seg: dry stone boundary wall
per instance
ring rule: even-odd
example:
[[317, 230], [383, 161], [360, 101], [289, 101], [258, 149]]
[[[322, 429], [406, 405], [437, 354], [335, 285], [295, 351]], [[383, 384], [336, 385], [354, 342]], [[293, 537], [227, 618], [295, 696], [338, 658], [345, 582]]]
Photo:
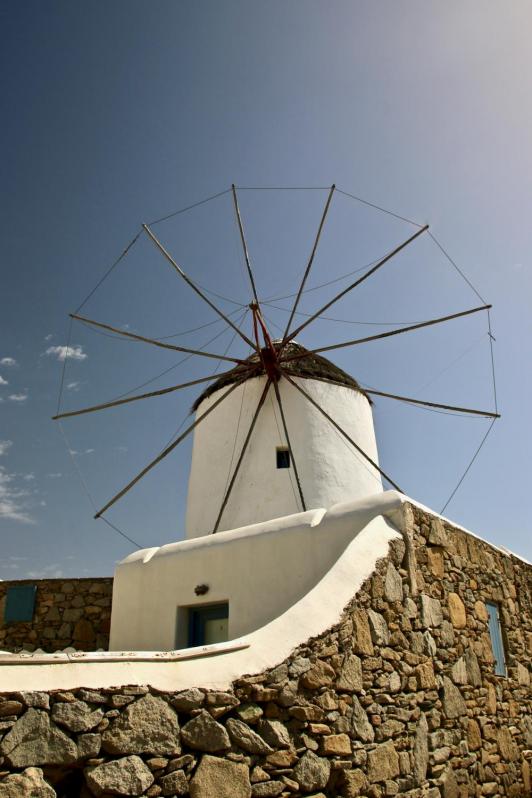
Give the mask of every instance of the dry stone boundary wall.
[[[404, 563], [404, 542], [397, 540], [344, 612], [339, 624], [294, 651], [290, 658], [268, 672], [238, 679], [226, 693], [195, 688], [179, 693], [163, 693], [146, 686], [124, 686], [113, 689], [3, 694], [0, 703], [0, 797], [109, 796], [190, 796], [194, 798], [309, 798], [406, 796], [410, 798], [461, 798], [489, 796], [529, 797], [532, 738], [530, 671], [532, 636], [530, 566], [413, 507], [418, 595], [413, 596]], [[500, 603], [507, 651], [508, 678], [494, 676], [485, 601]]]
[[[85, 651], [108, 649], [113, 578], [81, 578], [68, 580], [62, 579], [51, 579], [8, 581], [0, 581], [0, 650], [13, 652], [42, 650], [47, 653], [70, 648]], [[4, 606], [8, 589], [12, 586], [21, 586], [27, 584], [37, 586], [33, 621], [6, 623], [4, 619]]]

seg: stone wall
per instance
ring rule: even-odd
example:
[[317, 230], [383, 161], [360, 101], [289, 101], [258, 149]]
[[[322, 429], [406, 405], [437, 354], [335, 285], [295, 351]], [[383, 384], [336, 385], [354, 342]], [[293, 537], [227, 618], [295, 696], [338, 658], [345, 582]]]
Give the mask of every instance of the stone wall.
[[[226, 693], [195, 688], [179, 693], [162, 693], [147, 686], [46, 693], [11, 693], [0, 697], [0, 796], [96, 796], [103, 795], [190, 796], [194, 798], [392, 797], [423, 798], [480, 798], [484, 796], [529, 796], [532, 747], [532, 698], [530, 676], [532, 638], [531, 567], [413, 507], [413, 532], [417, 566], [407, 574], [404, 541], [397, 541], [346, 609], [337, 625], [299, 648], [271, 671], [238, 679]], [[485, 601], [501, 604], [509, 677], [494, 676]]]
[[[69, 647], [87, 651], [108, 648], [113, 578], [86, 578], [69, 580], [55, 579], [8, 581], [0, 581], [0, 650], [15, 652], [22, 650], [33, 651], [39, 648], [46, 652], [52, 652]], [[19, 622], [5, 623], [4, 618], [5, 598], [9, 587], [27, 584], [37, 586], [34, 615], [31, 622]]]

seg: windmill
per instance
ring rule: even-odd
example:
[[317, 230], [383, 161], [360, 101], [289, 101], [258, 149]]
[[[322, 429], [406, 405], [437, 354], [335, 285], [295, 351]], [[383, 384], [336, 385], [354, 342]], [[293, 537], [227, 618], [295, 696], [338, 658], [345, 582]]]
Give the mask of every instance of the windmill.
[[[140, 235], [145, 235], [171, 267], [175, 273], [250, 350], [249, 356], [240, 358], [173, 344], [74, 313], [70, 318], [107, 333], [156, 347], [231, 364], [230, 369], [164, 388], [54, 415], [55, 420], [82, 415], [168, 394], [205, 383], [210, 383], [195, 403], [196, 417], [188, 426], [94, 515], [99, 519], [123, 497], [148, 473], [194, 432], [195, 442], [189, 492], [187, 536], [206, 534], [290, 512], [279, 482], [266, 506], [257, 507], [264, 489], [260, 468], [253, 470], [249, 459], [254, 439], [260, 434], [267, 400], [276, 408], [269, 424], [279, 421], [285, 446], [281, 449], [279, 470], [290, 477], [294, 501], [291, 512], [324, 506], [318, 476], [309, 474], [308, 459], [323, 460], [332, 474], [331, 483], [344, 485], [340, 492], [330, 489], [327, 498], [336, 501], [360, 482], [359, 494], [370, 492], [371, 480], [384, 483], [402, 492], [399, 484], [379, 466], [371, 415], [371, 396], [444, 411], [488, 418], [494, 422], [499, 416], [498, 412], [427, 401], [371, 388], [363, 388], [351, 377], [326, 359], [323, 354], [405, 334], [480, 313], [488, 313], [492, 305], [486, 304], [368, 336], [308, 349], [298, 341], [301, 334], [341, 299], [352, 292], [427, 232], [439, 246], [426, 225], [416, 225], [416, 231], [378, 260], [360, 276], [300, 322], [298, 309], [307, 284], [334, 193], [341, 190], [330, 186], [310, 255], [281, 336], [276, 339], [269, 327], [257, 289], [239, 205], [237, 187], [230, 188], [249, 283], [251, 328], [246, 332], [208, 296], [209, 292], [188, 275], [155, 234], [151, 225], [145, 224], [121, 257], [125, 256]], [[255, 386], [246, 404], [248, 420], [228, 479], [220, 481], [210, 497], [207, 515], [202, 510], [206, 469], [216, 447], [213, 419], [217, 419], [218, 429], [224, 408], [244, 407], [244, 392], [250, 383]], [[343, 458], [337, 464], [338, 446], [332, 452], [309, 450], [301, 420], [311, 411], [313, 419], [321, 419], [315, 435], [323, 437], [323, 430], [329, 429], [355, 459], [356, 468], [352, 471]], [[328, 394], [312, 389], [316, 383], [331, 387]], [[231, 511], [231, 505], [238, 507], [249, 503], [249, 512]], [[342, 419], [338, 417], [338, 408], [348, 396]], [[291, 412], [287, 412], [286, 401], [292, 402]], [[227, 451], [222, 439], [220, 451]], [[262, 435], [269, 426], [264, 421]]]

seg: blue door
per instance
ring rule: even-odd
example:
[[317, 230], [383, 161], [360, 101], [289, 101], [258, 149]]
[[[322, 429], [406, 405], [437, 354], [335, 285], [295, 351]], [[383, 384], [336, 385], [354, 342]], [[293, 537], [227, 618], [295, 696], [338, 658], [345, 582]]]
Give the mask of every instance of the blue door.
[[188, 645], [191, 647], [203, 645], [207, 645], [220, 642], [225, 642], [228, 638], [228, 625], [229, 607], [227, 602], [218, 604], [198, 607], [189, 609], [189, 634]]

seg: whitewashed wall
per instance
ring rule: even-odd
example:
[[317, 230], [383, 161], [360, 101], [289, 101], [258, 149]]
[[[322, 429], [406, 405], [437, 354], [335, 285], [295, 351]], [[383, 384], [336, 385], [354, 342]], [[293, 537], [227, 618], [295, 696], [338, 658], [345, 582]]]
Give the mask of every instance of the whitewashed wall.
[[[395, 509], [398, 504], [396, 492], [378, 493], [366, 500], [338, 505], [328, 510], [315, 510], [239, 529], [136, 552], [117, 565], [114, 579], [110, 650], [168, 650], [178, 647], [177, 608], [225, 601], [229, 601], [229, 640], [252, 632], [280, 616], [307, 594], [331, 568], [350, 542], [377, 512], [389, 506]], [[200, 584], [207, 584], [210, 590], [205, 596], [195, 596], [194, 588]]]
[[[374, 494], [383, 490], [380, 475], [287, 380], [281, 380], [279, 385], [290, 438], [300, 477], [307, 509], [324, 507]], [[215, 409], [195, 430], [188, 495], [186, 523], [187, 539], [212, 533], [223, 498], [266, 380], [264, 376], [246, 381]], [[227, 530], [296, 513], [302, 510], [293, 469], [276, 469], [276, 447], [286, 445], [280, 414], [272, 387], [258, 420], [230, 498], [221, 520], [219, 530]], [[347, 387], [301, 378], [298, 382], [377, 464], [378, 456], [370, 404], [362, 394]], [[220, 390], [201, 403], [196, 414], [204, 413], [220, 395]]]

